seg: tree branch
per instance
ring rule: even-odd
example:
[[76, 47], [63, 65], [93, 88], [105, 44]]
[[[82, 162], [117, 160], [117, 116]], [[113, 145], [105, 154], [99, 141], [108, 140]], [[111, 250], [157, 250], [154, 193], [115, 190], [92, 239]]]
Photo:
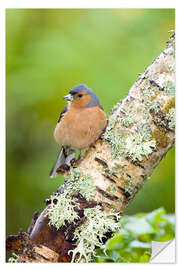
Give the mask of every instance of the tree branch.
[[175, 35], [173, 34], [170, 39], [166, 48], [140, 76], [130, 90], [126, 98], [122, 100], [113, 108], [109, 117], [109, 122], [106, 131], [93, 147], [90, 148], [81, 162], [79, 163], [77, 168], [72, 167], [69, 171], [64, 173], [65, 177], [65, 182], [46, 202], [47, 206], [37, 220], [33, 219], [28, 234], [21, 233], [17, 236], [9, 236], [7, 240], [7, 250], [18, 250], [18, 262], [27, 261], [45, 261], [49, 262], [56, 261], [60, 262], [75, 261], [90, 261], [95, 253], [95, 247], [102, 247], [107, 239], [111, 236], [113, 232], [119, 229], [118, 220], [119, 217], [117, 213], [122, 213], [152, 173], [154, 169], [164, 157], [170, 148], [173, 146], [175, 138], [175, 100], [174, 96], [175, 86]]

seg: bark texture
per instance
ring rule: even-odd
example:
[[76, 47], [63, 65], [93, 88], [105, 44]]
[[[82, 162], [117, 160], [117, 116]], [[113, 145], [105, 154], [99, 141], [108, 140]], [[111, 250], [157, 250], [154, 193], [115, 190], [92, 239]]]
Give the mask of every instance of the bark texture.
[[[131, 88], [126, 98], [120, 101], [112, 110], [109, 117], [109, 122], [106, 131], [93, 147], [90, 148], [81, 162], [74, 167], [78, 166], [78, 170], [72, 167], [69, 171], [64, 173], [66, 179], [64, 184], [58, 189], [54, 195], [46, 201], [47, 206], [38, 218], [35, 216], [29, 229], [28, 234], [21, 233], [17, 236], [9, 236], [7, 240], [7, 250], [18, 250], [19, 254], [17, 261], [20, 262], [42, 261], [51, 262], [63, 262], [78, 261], [78, 257], [85, 261], [89, 261], [94, 254], [94, 250], [85, 251], [91, 244], [87, 243], [87, 238], [81, 243], [85, 231], [88, 232], [90, 221], [88, 217], [92, 215], [92, 221], [96, 218], [96, 213], [103, 212], [101, 221], [105, 220], [106, 225], [110, 220], [110, 216], [114, 223], [116, 222], [116, 213], [122, 213], [152, 173], [154, 169], [165, 156], [169, 149], [173, 146], [175, 139], [175, 100], [174, 96], [175, 88], [175, 37], [173, 33], [166, 48], [140, 76]], [[107, 227], [100, 242], [104, 243], [116, 228], [109, 223], [112, 230]], [[57, 213], [54, 218], [56, 206], [60, 212], [62, 223], [57, 222]], [[61, 214], [67, 206], [67, 213], [71, 213], [69, 218]], [[99, 244], [94, 241], [94, 248]], [[74, 253], [68, 251], [78, 249]], [[100, 227], [96, 230], [99, 234]]]

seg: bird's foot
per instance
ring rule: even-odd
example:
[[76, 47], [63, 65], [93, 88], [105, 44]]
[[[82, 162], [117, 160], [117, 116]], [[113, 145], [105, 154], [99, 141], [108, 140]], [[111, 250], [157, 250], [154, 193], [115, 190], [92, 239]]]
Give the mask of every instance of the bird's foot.
[[62, 174], [70, 169], [70, 166], [66, 164], [62, 164], [56, 171], [58, 174]]

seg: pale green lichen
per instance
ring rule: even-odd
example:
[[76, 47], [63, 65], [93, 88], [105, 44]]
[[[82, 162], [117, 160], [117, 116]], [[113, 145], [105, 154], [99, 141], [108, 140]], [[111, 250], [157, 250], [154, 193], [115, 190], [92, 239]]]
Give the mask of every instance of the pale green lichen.
[[119, 118], [119, 119], [122, 125], [126, 127], [127, 127], [131, 126], [134, 122], [134, 121], [133, 117], [129, 116], [128, 116], [124, 118], [120, 117], [122, 118]]
[[141, 124], [137, 127], [137, 131], [140, 136], [140, 141], [142, 141], [149, 140], [151, 136], [151, 129], [149, 125], [145, 123], [142, 124]]
[[100, 206], [99, 205], [92, 208], [90, 208], [84, 209], [84, 214], [86, 218], [86, 222], [80, 226], [75, 229], [73, 240], [77, 240], [77, 247], [74, 249], [69, 251], [68, 254], [72, 253], [72, 262], [90, 262], [95, 254], [95, 247], [104, 248], [103, 239], [105, 233], [119, 231], [120, 227], [120, 225], [118, 221], [120, 217], [119, 214], [112, 212], [113, 211], [109, 212], [102, 211]]
[[93, 182], [92, 178], [89, 174], [87, 175], [82, 175], [80, 169], [78, 168], [74, 168], [71, 172], [67, 179], [68, 179], [66, 182], [66, 188], [69, 192], [69, 194], [77, 193], [77, 192], [81, 194], [85, 199], [89, 201], [91, 199], [95, 196], [96, 192], [96, 190], [93, 184]]
[[110, 115], [108, 121], [108, 125], [104, 134], [103, 133], [103, 138], [106, 140], [110, 140], [114, 132], [114, 128], [117, 121], [117, 117], [114, 115]]
[[143, 94], [146, 99], [146, 100], [150, 100], [151, 96], [155, 94], [154, 93], [153, 89], [148, 86], [144, 86], [140, 89], [143, 91]]
[[133, 185], [132, 184], [134, 180], [132, 177], [128, 182], [128, 183], [125, 187], [125, 191], [127, 192], [131, 195], [133, 191]]
[[169, 71], [172, 73], [176, 72], [175, 71], [175, 64], [171, 64], [167, 67], [169, 67]]
[[72, 172], [70, 176], [71, 182], [69, 183], [71, 191], [71, 192], [76, 191], [74, 192], [79, 192], [85, 199], [89, 201], [91, 199], [96, 195], [96, 190], [93, 184], [93, 182], [92, 178], [89, 174], [87, 175], [82, 175], [79, 168], [75, 168]]
[[150, 129], [150, 127], [146, 124], [142, 124], [138, 126], [136, 134], [132, 134], [128, 136], [123, 136], [118, 133], [118, 129], [116, 130], [115, 131], [114, 127], [117, 121], [117, 118], [113, 118], [111, 117], [109, 121], [109, 126], [106, 131], [104, 135], [104, 140], [108, 141], [111, 145], [112, 149], [112, 156], [113, 158], [117, 158], [118, 156], [122, 156], [126, 158], [131, 158], [135, 161], [136, 160], [142, 161], [142, 156], [146, 156], [147, 157], [152, 153], [156, 146], [156, 141], [154, 140], [149, 140], [151, 136]]
[[47, 214], [49, 218], [49, 225], [50, 225], [54, 226], [57, 230], [64, 225], [66, 225], [65, 222], [66, 221], [69, 223], [74, 223], [76, 219], [77, 221], [79, 218], [79, 217], [76, 211], [74, 209], [76, 205], [76, 208], [79, 207], [79, 203], [78, 203], [76, 198], [72, 198], [68, 193], [67, 189], [65, 192], [59, 195], [52, 195], [51, 198], [51, 203], [48, 208], [48, 212]]
[[166, 119], [170, 121], [169, 122], [168, 124], [170, 129], [174, 129], [175, 127], [175, 108], [171, 108], [169, 111], [170, 112], [166, 115]]
[[169, 81], [164, 82], [162, 86], [163, 86], [164, 90], [164, 93], [168, 96], [174, 96], [175, 94], [175, 86], [172, 81], [168, 80]]
[[[151, 154], [156, 147], [156, 142], [155, 140], [151, 140], [149, 141], [144, 141], [144, 142], [142, 141], [138, 143], [135, 143], [129, 150], [129, 155], [133, 160], [133, 161], [137, 160], [142, 161], [142, 156], [146, 156], [146, 158]], [[136, 141], [137, 136], [136, 138], [135, 136], [133, 140]]]
[[48, 208], [47, 216], [49, 217], [49, 225], [55, 226], [58, 229], [62, 226], [66, 224], [66, 222], [70, 223], [74, 223], [79, 217], [76, 211], [75, 212], [75, 208], [78, 209], [80, 204], [78, 203], [78, 199], [72, 196], [75, 194], [80, 194], [88, 201], [94, 198], [96, 191], [95, 187], [94, 187], [92, 179], [90, 175], [82, 175], [79, 169], [80, 168], [75, 168], [71, 173], [69, 176], [68, 181], [66, 178], [66, 188], [63, 193], [53, 195], [49, 198], [51, 202]]
[[147, 103], [147, 105], [150, 111], [155, 111], [153, 112], [158, 113], [160, 111], [160, 107], [159, 103], [154, 101], [151, 101]]

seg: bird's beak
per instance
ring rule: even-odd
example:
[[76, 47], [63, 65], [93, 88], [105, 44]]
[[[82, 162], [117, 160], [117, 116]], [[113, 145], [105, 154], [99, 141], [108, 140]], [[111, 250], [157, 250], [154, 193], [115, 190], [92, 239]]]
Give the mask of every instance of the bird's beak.
[[64, 95], [63, 99], [69, 101], [73, 101], [74, 99], [72, 95], [70, 94], [69, 94], [65, 96]]

